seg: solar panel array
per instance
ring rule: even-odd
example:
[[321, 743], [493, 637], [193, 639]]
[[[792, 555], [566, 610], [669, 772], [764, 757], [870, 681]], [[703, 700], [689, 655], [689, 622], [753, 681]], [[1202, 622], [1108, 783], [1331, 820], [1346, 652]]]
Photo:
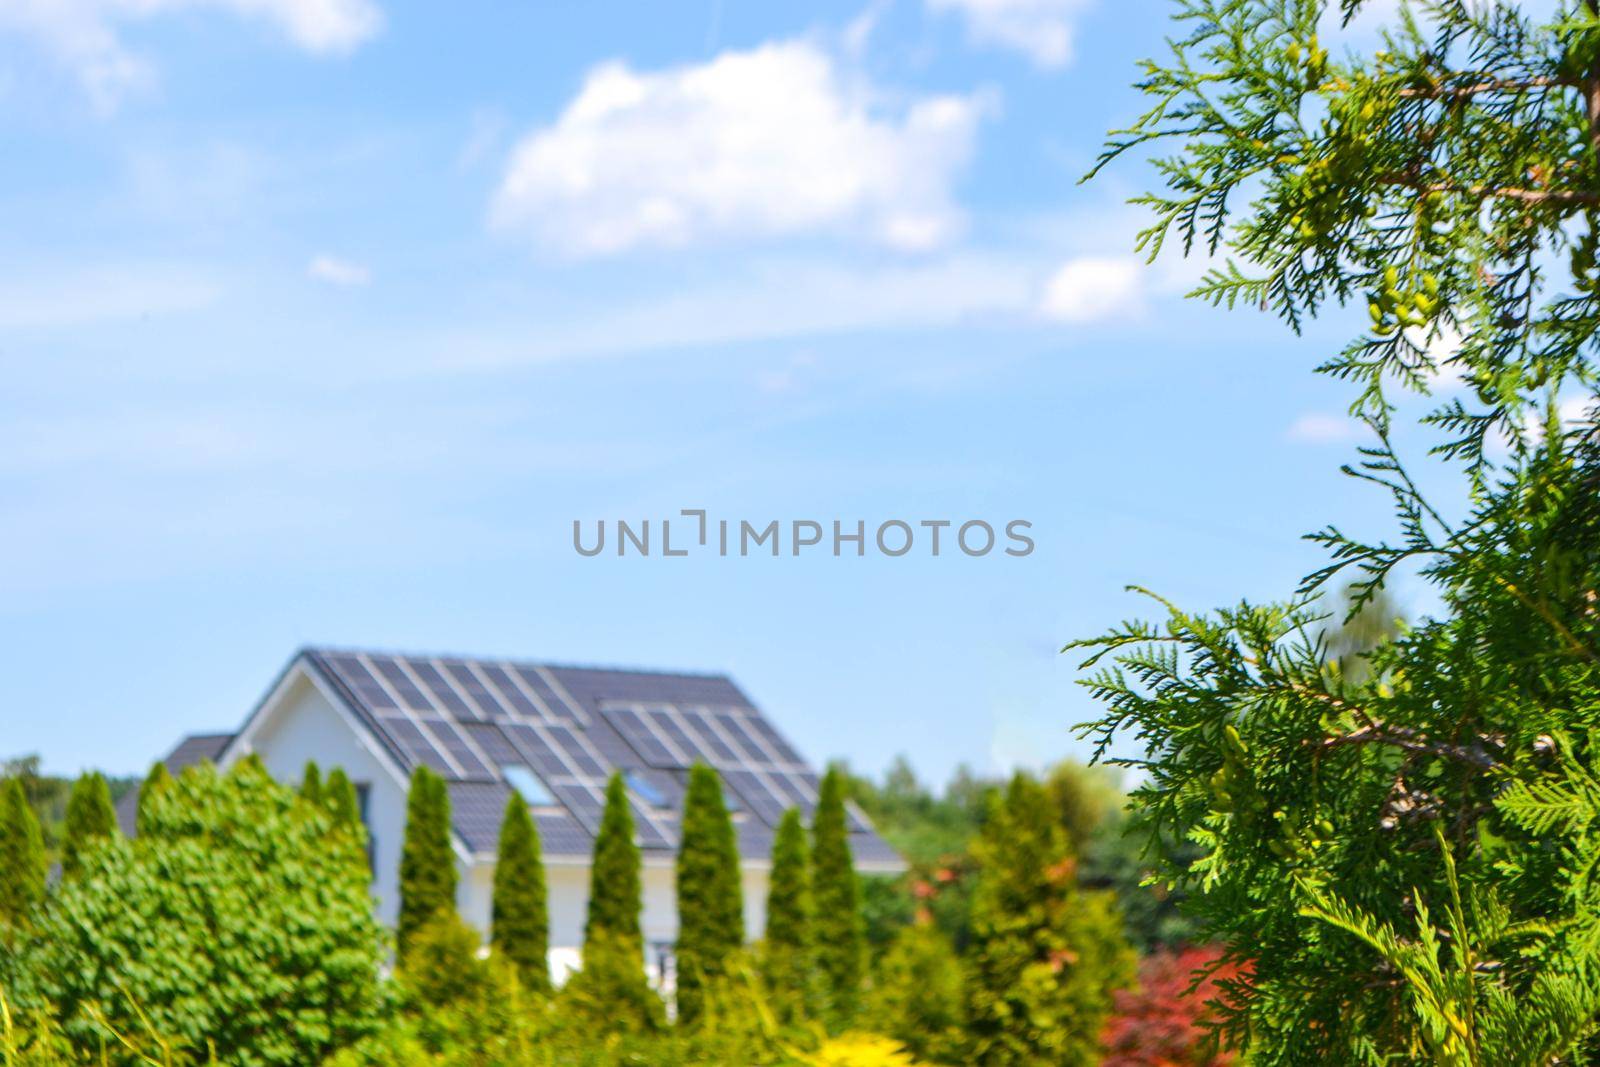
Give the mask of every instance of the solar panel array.
[[[699, 760], [719, 771], [731, 807], [774, 827], [786, 809], [797, 806], [809, 815], [816, 803], [818, 779], [801, 757], [726, 678], [552, 667], [507, 661], [383, 654], [356, 651], [310, 650], [305, 655], [338, 687], [405, 769], [427, 765], [474, 799], [457, 819], [496, 820], [491, 798], [505, 796], [502, 768], [521, 764], [533, 769], [560, 803], [561, 811], [539, 809], [541, 824], [563, 841], [597, 830], [608, 778], [614, 769], [637, 772], [641, 788], [630, 793], [639, 843], [645, 849], [675, 849], [684, 771]], [[870, 835], [870, 827], [852, 811], [852, 830]], [[639, 794], [658, 794], [660, 807]], [[476, 786], [489, 783], [501, 786], [489, 792]]]

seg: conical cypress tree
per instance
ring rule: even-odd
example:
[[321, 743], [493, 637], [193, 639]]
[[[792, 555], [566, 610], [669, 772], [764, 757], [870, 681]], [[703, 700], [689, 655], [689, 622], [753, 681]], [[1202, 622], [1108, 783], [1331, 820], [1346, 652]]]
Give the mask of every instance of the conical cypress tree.
[[996, 801], [971, 852], [979, 870], [971, 904], [970, 1003], [968, 1028], [973, 1061], [998, 1067], [1019, 1067], [1045, 1062], [1071, 1067], [1101, 1062], [1100, 1034], [1111, 1009], [1113, 991], [1133, 981], [1133, 960], [1111, 894], [1079, 890], [1073, 854], [1054, 803], [1038, 783], [1020, 773]]
[[491, 941], [493, 948], [513, 963], [524, 986], [538, 993], [549, 993], [547, 888], [538, 832], [526, 802], [513, 791], [508, 800], [500, 831], [493, 887]]
[[585, 931], [586, 941], [602, 933], [620, 945], [627, 944], [642, 960], [643, 942], [640, 921], [642, 900], [640, 851], [634, 839], [634, 824], [622, 775], [614, 772], [608, 784], [604, 809], [595, 842], [591, 874], [590, 896]]
[[136, 808], [135, 829], [137, 834], [144, 834], [147, 829], [147, 806], [154, 796], [169, 785], [173, 779], [163, 762], [158, 761], [153, 764], [139, 789]]
[[318, 764], [313, 760], [308, 760], [305, 765], [299, 790], [300, 797], [313, 805], [321, 804], [323, 797], [323, 786], [321, 773]]
[[774, 839], [767, 904], [763, 960], [763, 973], [776, 1006], [787, 1022], [809, 1015], [816, 1007], [812, 929], [814, 918], [809, 851], [801, 811], [791, 808], [782, 817]]
[[116, 818], [107, 782], [98, 772], [90, 772], [77, 779], [69, 796], [65, 814], [61, 858], [63, 877], [74, 877], [80, 870], [83, 855], [96, 839], [109, 836], [116, 831]]
[[39, 822], [27, 799], [20, 779], [13, 777], [0, 784], [0, 925], [23, 922], [46, 895], [47, 861]]
[[680, 926], [677, 947], [677, 1016], [680, 1023], [693, 1026], [701, 1017], [706, 984], [724, 975], [729, 957], [740, 949], [744, 940], [743, 905], [737, 841], [716, 771], [698, 762], [690, 770], [682, 826], [682, 840], [676, 868], [677, 912]]
[[643, 941], [640, 923], [641, 899], [640, 852], [634, 840], [633, 821], [621, 773], [613, 774], [607, 789], [606, 802], [595, 842], [582, 968], [562, 991], [566, 1006], [581, 1015], [590, 1016], [603, 1034], [610, 1036], [658, 1029], [662, 1024], [662, 1005], [648, 984], [643, 965]]
[[364, 829], [361, 819], [358, 794], [342, 767], [335, 767], [329, 774], [321, 787], [321, 803], [331, 815], [335, 823], [357, 832], [364, 838]]
[[839, 1027], [847, 1026], [856, 1013], [864, 966], [864, 924], [848, 835], [848, 826], [844, 803], [844, 779], [838, 768], [830, 768], [821, 782], [813, 826], [813, 897], [816, 910], [814, 928], [817, 963], [823, 980], [830, 1023]]
[[455, 907], [457, 873], [451, 846], [450, 805], [444, 779], [424, 766], [418, 766], [412, 776], [408, 795], [407, 816], [400, 867], [400, 900], [397, 935], [398, 954], [403, 960], [412, 936], [437, 914]]

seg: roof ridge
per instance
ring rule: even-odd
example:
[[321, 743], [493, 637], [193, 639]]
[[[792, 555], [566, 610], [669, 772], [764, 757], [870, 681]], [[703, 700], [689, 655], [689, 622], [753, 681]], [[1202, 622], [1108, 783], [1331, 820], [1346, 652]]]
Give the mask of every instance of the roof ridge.
[[710, 679], [732, 682], [732, 676], [726, 671], [697, 671], [598, 664], [561, 663], [520, 657], [449, 652], [384, 649], [367, 646], [349, 646], [314, 644], [301, 646], [295, 655], [370, 655], [419, 659], [439, 659], [494, 663], [509, 663], [517, 666], [549, 669], [664, 677]]

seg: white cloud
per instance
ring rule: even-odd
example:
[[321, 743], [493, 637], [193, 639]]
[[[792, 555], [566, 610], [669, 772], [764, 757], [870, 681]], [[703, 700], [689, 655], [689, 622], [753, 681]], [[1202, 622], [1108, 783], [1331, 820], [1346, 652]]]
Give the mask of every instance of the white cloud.
[[875, 241], [909, 250], [938, 246], [960, 228], [961, 216], [950, 191], [957, 173], [968, 160], [985, 101], [981, 96], [927, 96], [894, 106], [867, 80], [811, 41], [789, 41], [722, 53], [705, 64], [652, 72], [636, 71], [620, 60], [592, 69], [579, 92], [553, 124], [531, 132], [517, 145], [491, 208], [491, 223], [500, 230], [531, 233], [540, 243], [580, 255], [610, 254], [640, 246], [679, 246], [709, 239], [790, 235], [832, 230], [863, 230]]
[[1072, 323], [1083, 323], [1136, 314], [1143, 307], [1145, 264], [1137, 256], [1080, 256], [1067, 261], [1047, 280], [1038, 308], [1040, 314], [1047, 318]]
[[1305, 413], [1295, 420], [1286, 433], [1286, 437], [1291, 441], [1309, 444], [1329, 444], [1346, 443], [1364, 439], [1365, 427], [1351, 417], [1343, 415], [1338, 416], [1321, 413]]
[[307, 277], [339, 286], [349, 286], [364, 285], [370, 281], [370, 270], [366, 266], [331, 255], [321, 254], [312, 258], [307, 268]]
[[1074, 58], [1075, 19], [1090, 6], [1091, 0], [927, 0], [928, 7], [937, 11], [957, 11], [964, 17], [971, 37], [978, 42], [1020, 51], [1039, 67], [1053, 69], [1065, 66]]
[[71, 70], [98, 109], [112, 110], [126, 93], [149, 84], [154, 77], [151, 64], [128, 50], [118, 32], [120, 24], [185, 9], [213, 9], [270, 23], [301, 49], [315, 53], [337, 53], [351, 50], [375, 34], [382, 25], [382, 13], [372, 0], [0, 0], [0, 32], [10, 31], [32, 39], [60, 63]]

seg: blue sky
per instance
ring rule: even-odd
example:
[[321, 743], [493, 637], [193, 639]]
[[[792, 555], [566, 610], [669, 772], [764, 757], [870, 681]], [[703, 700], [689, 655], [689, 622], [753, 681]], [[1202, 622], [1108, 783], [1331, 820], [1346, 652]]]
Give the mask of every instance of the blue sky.
[[[911, 0], [866, 4], [417, 4], [383, 0], [0, 0], [0, 362], [0, 652], [5, 668], [0, 755], [39, 751], [53, 770], [139, 771], [184, 732], [234, 726], [296, 646], [318, 643], [730, 672], [810, 756], [880, 770], [899, 752], [934, 779], [963, 761], [989, 771], [1083, 752], [1068, 728], [1094, 713], [1059, 646], [1144, 608], [1122, 586], [1138, 581], [1195, 607], [1285, 594], [1319, 556], [1297, 536], [1336, 517], [1381, 530], [1383, 503], [1336, 473], [1354, 449], [1345, 388], [1309, 373], [1345, 332], [1335, 321], [1296, 338], [1267, 317], [1183, 301], [1198, 265], [1133, 259], [1139, 165], [1079, 187], [1105, 130], [1136, 115], [1135, 60], [1159, 50], [1168, 5], [1067, 0]], [[1038, 548], [1028, 557], [582, 559], [571, 549], [572, 520], [660, 518], [696, 506], [730, 519], [1029, 519]]]

